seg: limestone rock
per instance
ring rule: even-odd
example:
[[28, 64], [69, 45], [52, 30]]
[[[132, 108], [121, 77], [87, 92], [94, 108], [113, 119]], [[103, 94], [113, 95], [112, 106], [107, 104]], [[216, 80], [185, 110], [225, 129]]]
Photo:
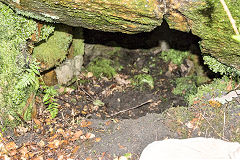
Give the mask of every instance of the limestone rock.
[[69, 59], [67, 60], [58, 67], [55, 69], [59, 85], [60, 84], [66, 84], [73, 79], [75, 75], [76, 76], [79, 75], [82, 67], [83, 61], [83, 55], [77, 55], [79, 56], [75, 56], [73, 59]]

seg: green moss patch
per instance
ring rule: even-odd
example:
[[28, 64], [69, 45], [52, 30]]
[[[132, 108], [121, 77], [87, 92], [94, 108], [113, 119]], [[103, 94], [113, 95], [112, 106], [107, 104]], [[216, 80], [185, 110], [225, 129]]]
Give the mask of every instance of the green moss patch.
[[[36, 81], [35, 80], [35, 76], [30, 70], [31, 61], [29, 60], [27, 51], [26, 50], [26, 40], [29, 39], [34, 32], [37, 32], [37, 26], [35, 21], [27, 19], [23, 17], [18, 15], [14, 12], [7, 6], [0, 2], [0, 42], [1, 40], [0, 47], [0, 103], [1, 107], [0, 109], [1, 117], [1, 121], [0, 128], [1, 128], [10, 124], [15, 126], [18, 119], [17, 113], [22, 114], [22, 108], [30, 92], [34, 90], [33, 86], [31, 86], [31, 83], [22, 85], [20, 83], [26, 75], [30, 75], [32, 82]], [[9, 120], [9, 116], [13, 117], [13, 120]]]
[[152, 76], [148, 74], [138, 74], [140, 75], [136, 75], [133, 77], [132, 84], [136, 86], [140, 87], [141, 90], [145, 88], [143, 87], [147, 87], [144, 85], [146, 85], [152, 89], [154, 88], [154, 81]]
[[[198, 87], [196, 94], [192, 94], [188, 97], [188, 101], [191, 106], [195, 100], [196, 101], [200, 99], [204, 98], [205, 95], [208, 94], [208, 97], [214, 97], [218, 95], [219, 96], [221, 96], [222, 92], [228, 92], [227, 89], [228, 84], [229, 86], [230, 80], [228, 77], [225, 76], [221, 79], [214, 79], [214, 81], [210, 84], [205, 84]], [[233, 87], [235, 85], [233, 81], [232, 83]], [[217, 92], [219, 93], [216, 93]]]
[[163, 51], [160, 55], [160, 59], [161, 58], [166, 62], [170, 61], [177, 65], [178, 65], [182, 64], [184, 59], [189, 55], [189, 52], [184, 52], [172, 49], [169, 50], [164, 52]]
[[197, 92], [196, 79], [195, 77], [180, 77], [182, 78], [178, 78], [174, 81], [176, 85], [176, 86], [173, 91], [174, 94], [176, 95], [180, 95], [185, 97], [185, 99], [187, 99], [189, 95], [194, 94]]
[[[235, 34], [229, 21], [228, 17], [221, 4], [219, 0], [205, 0], [201, 1], [197, 1], [192, 3], [183, 4], [188, 9], [181, 10], [181, 12], [194, 22], [191, 27], [191, 30], [194, 35], [197, 35], [202, 38], [201, 45], [201, 49], [203, 53], [209, 54], [214, 57], [221, 62], [229, 66], [236, 67], [234, 68], [240, 69], [240, 47], [238, 42], [232, 39], [232, 35]], [[237, 26], [240, 26], [240, 16], [239, 11], [240, 1], [226, 0], [226, 3], [233, 17], [236, 21]]]
[[70, 44], [72, 40], [72, 35], [68, 33], [70, 29], [66, 26], [60, 25], [56, 27], [56, 31], [53, 34], [53, 35], [48, 38], [46, 42], [43, 42], [39, 45], [34, 48], [33, 55], [35, 58], [44, 63], [47, 67], [46, 69], [47, 69], [59, 64], [65, 59], [68, 52], [68, 49]]
[[102, 76], [106, 76], [104, 77], [110, 78], [114, 77], [117, 73], [114, 67], [112, 67], [113, 65], [113, 61], [109, 60], [111, 59], [99, 58], [95, 58], [93, 61], [88, 64], [87, 69], [88, 71], [93, 73], [97, 78], [100, 78]]

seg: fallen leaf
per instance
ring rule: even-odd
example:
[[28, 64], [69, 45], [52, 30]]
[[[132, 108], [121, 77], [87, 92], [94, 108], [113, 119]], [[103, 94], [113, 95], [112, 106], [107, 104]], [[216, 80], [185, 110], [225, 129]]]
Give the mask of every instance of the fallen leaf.
[[126, 147], [122, 145], [118, 144], [119, 148], [121, 149], [125, 149]]
[[81, 127], [87, 127], [91, 125], [93, 123], [90, 121], [83, 120], [82, 122], [81, 120]]
[[80, 130], [74, 133], [76, 134], [73, 135], [73, 139], [78, 139], [82, 134], [83, 136], [83, 132]]
[[126, 85], [131, 83], [131, 80], [126, 80], [120, 77], [120, 75], [117, 75], [114, 77], [118, 84], [122, 85]]
[[105, 124], [106, 126], [110, 125], [112, 121], [110, 120], [106, 121]]
[[59, 130], [58, 128], [56, 132], [60, 134], [64, 134], [65, 131], [61, 128], [59, 128]]
[[52, 141], [47, 143], [49, 143], [48, 146], [50, 148], [55, 149], [53, 148], [58, 148], [61, 144], [59, 140], [56, 140]]
[[49, 138], [49, 141], [53, 141], [58, 135], [57, 134], [53, 135], [53, 136]]
[[62, 156], [61, 154], [59, 157], [58, 155], [58, 160], [63, 160], [64, 158], [63, 154]]
[[28, 151], [27, 147], [24, 146], [20, 148], [19, 152], [24, 156], [28, 153]]
[[95, 140], [96, 142], [100, 142], [101, 140], [100, 136], [99, 138], [98, 136]]
[[61, 94], [62, 93], [64, 93], [65, 89], [64, 87], [60, 87], [57, 91]]
[[75, 146], [75, 147], [72, 152], [74, 154], [77, 152], [80, 147], [81, 146]]
[[93, 160], [89, 157], [87, 157], [86, 160]]
[[32, 159], [33, 160], [43, 160], [43, 156], [38, 156]]
[[33, 118], [34, 123], [40, 128], [41, 127], [41, 123], [40, 120], [39, 120], [35, 118]]
[[9, 120], [12, 121], [15, 119], [14, 117], [9, 114], [8, 117]]
[[88, 139], [96, 138], [95, 137], [95, 135], [91, 133], [86, 133], [85, 137]]
[[7, 150], [10, 150], [18, 148], [17, 147], [17, 146], [14, 142], [10, 142], [5, 145], [5, 146]]
[[92, 72], [88, 72], [86, 76], [88, 78], [89, 78], [93, 77], [93, 73]]
[[231, 91], [232, 89], [232, 80], [230, 80], [228, 84], [226, 89], [227, 91]]
[[45, 143], [42, 139], [39, 143], [38, 141], [38, 145], [41, 147], [44, 147], [45, 145]]
[[221, 107], [222, 104], [218, 102], [213, 100], [210, 100], [208, 101], [211, 106], [217, 108]]

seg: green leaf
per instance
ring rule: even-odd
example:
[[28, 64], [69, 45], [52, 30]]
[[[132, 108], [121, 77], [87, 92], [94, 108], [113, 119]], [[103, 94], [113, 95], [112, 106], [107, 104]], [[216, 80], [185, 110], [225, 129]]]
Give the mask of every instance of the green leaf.
[[98, 100], [96, 100], [92, 103], [96, 106], [104, 106], [104, 103], [100, 100], [96, 99]]

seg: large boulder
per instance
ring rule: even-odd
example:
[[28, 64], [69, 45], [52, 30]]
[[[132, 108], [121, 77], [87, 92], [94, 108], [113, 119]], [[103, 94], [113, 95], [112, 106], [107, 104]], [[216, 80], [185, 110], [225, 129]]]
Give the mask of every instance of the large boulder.
[[[227, 16], [220, 2], [216, 0], [133, 0], [54, 0], [4, 0], [0, 0], [1, 1], [9, 5], [18, 12], [24, 15], [38, 19], [47, 21], [64, 23], [71, 26], [79, 26], [91, 29], [113, 32], [121, 32], [131, 34], [142, 32], [148, 32], [161, 25], [163, 16], [169, 24], [170, 28], [186, 32], [191, 32], [201, 38], [201, 47], [203, 54], [209, 54], [221, 62], [229, 66], [236, 68], [240, 71], [240, 47], [239, 43], [234, 41], [231, 37], [234, 33]], [[235, 20], [238, 25], [240, 24], [240, 15], [239, 13], [240, 1], [232, 0], [226, 0], [227, 4], [230, 9]]]

